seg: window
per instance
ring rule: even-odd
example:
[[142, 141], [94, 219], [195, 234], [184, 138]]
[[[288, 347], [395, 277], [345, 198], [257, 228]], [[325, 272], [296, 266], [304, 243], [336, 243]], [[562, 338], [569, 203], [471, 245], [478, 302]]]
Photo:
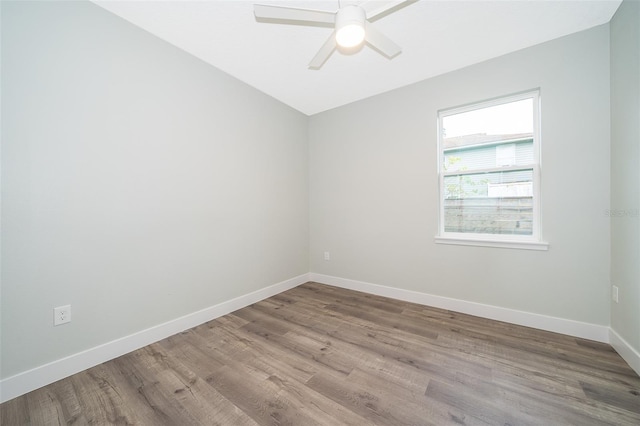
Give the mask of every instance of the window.
[[539, 91], [534, 91], [467, 106], [440, 111], [438, 116], [439, 130], [438, 141], [439, 149], [440, 216], [439, 233], [435, 242], [445, 243], [547, 250], [548, 244], [541, 242], [540, 223], [540, 186]]

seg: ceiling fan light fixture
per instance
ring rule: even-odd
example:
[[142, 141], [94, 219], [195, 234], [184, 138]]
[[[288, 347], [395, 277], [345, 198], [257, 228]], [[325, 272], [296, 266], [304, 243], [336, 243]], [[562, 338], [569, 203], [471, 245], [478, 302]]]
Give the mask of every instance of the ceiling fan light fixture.
[[318, 10], [255, 4], [254, 9], [254, 14], [258, 22], [280, 22], [293, 24], [314, 26], [318, 24], [333, 27], [333, 31], [308, 64], [308, 69], [319, 70], [328, 59], [337, 49], [346, 54], [352, 54], [358, 52], [365, 42], [371, 47], [390, 60], [402, 51], [401, 47], [377, 30], [370, 22], [372, 20], [394, 11], [417, 0], [387, 0], [383, 7], [378, 4], [381, 0], [364, 0], [357, 5], [353, 4], [344, 6], [333, 12]]
[[347, 48], [354, 47], [360, 45], [364, 39], [365, 33], [363, 26], [356, 24], [352, 24], [342, 27], [336, 34], [336, 41], [339, 46]]
[[361, 7], [354, 5], [344, 7], [338, 11], [336, 18], [336, 43], [340, 46], [346, 48], [354, 47], [359, 45], [365, 40], [365, 32], [364, 25], [366, 18], [365, 12]]

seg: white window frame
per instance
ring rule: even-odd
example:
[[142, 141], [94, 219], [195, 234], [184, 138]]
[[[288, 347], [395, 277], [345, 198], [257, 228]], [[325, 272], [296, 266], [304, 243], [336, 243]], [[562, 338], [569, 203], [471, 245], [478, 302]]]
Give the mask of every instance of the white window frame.
[[[435, 243], [520, 249], [539, 250], [548, 250], [548, 243], [542, 240], [541, 219], [541, 204], [540, 177], [541, 173], [540, 124], [540, 89], [528, 91], [453, 108], [445, 109], [438, 111], [438, 151], [437, 160], [439, 187], [439, 213], [438, 234], [435, 238]], [[525, 99], [533, 99], [533, 161], [532, 165], [488, 168], [480, 170], [460, 171], [445, 171], [443, 165], [444, 153], [443, 140], [443, 119], [448, 116], [523, 100]], [[477, 234], [473, 233], [445, 232], [444, 223], [444, 198], [445, 194], [444, 177], [451, 175], [472, 174], [516, 170], [528, 170], [533, 168], [533, 214], [532, 235]]]

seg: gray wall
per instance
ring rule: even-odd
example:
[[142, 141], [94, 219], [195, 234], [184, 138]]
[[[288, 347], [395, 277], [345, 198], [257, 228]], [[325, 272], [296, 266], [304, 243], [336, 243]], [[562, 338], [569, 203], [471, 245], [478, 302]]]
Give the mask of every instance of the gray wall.
[[636, 1], [624, 1], [611, 21], [611, 206], [613, 214], [611, 220], [612, 239], [611, 244], [611, 279], [613, 284], [619, 286], [619, 303], [611, 303], [611, 328], [640, 354], [640, 171], [640, 3]]
[[[308, 272], [308, 225], [307, 138], [308, 118], [98, 7], [85, 2], [2, 2], [2, 335], [1, 372], [3, 378]], [[53, 307], [71, 303], [73, 322], [53, 328]]]
[[[310, 264], [312, 272], [606, 326], [609, 322], [610, 221], [605, 212], [609, 207], [610, 174], [609, 49], [609, 26], [605, 25], [517, 52], [314, 116], [310, 120], [310, 195], [311, 229]], [[542, 222], [544, 239], [551, 244], [547, 252], [434, 244], [438, 221], [438, 197], [436, 124], [438, 110], [538, 88], [542, 91]], [[323, 251], [331, 251], [331, 261], [323, 261]]]

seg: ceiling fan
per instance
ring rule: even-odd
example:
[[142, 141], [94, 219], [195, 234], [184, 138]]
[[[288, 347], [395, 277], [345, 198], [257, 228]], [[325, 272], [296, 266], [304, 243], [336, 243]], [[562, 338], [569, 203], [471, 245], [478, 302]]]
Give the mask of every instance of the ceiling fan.
[[397, 0], [382, 2], [373, 0], [361, 2], [360, 4], [350, 4], [342, 6], [335, 12], [255, 4], [254, 11], [256, 19], [260, 22], [283, 23], [314, 26], [329, 26], [335, 29], [308, 65], [310, 69], [320, 69], [336, 48], [349, 49], [357, 49], [365, 42], [376, 50], [389, 58], [393, 58], [401, 52], [401, 48], [373, 26], [371, 22], [397, 10], [417, 0]]

